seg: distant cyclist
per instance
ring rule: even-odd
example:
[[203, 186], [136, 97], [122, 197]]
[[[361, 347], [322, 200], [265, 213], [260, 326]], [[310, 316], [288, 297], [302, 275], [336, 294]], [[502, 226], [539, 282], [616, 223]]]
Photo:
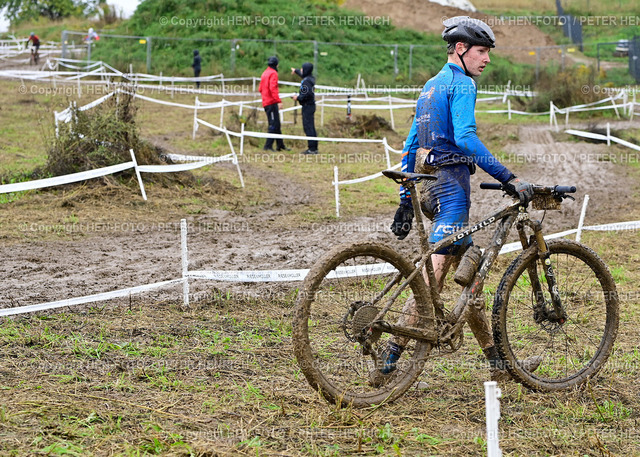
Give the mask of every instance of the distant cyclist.
[[29, 37], [25, 45], [25, 47], [29, 47], [29, 42], [32, 42], [32, 46], [36, 47], [35, 48], [35, 50], [36, 54], [39, 50], [40, 45], [40, 41], [39, 37], [32, 32]]
[[[429, 242], [434, 244], [468, 225], [470, 204], [470, 175], [476, 171], [476, 165], [496, 179], [516, 191], [523, 201], [529, 201], [534, 193], [531, 184], [518, 178], [494, 157], [479, 139], [476, 132], [475, 109], [477, 88], [473, 77], [479, 76], [490, 61], [489, 50], [495, 47], [495, 37], [490, 27], [482, 21], [464, 16], [445, 19], [442, 37], [448, 44], [448, 61], [437, 75], [427, 81], [417, 101], [416, 114], [403, 151], [402, 171], [429, 173], [437, 177], [436, 181], [427, 181], [423, 190], [421, 206], [426, 215], [433, 221]], [[490, 364], [492, 379], [504, 379], [507, 375], [496, 349], [484, 309], [484, 301], [478, 300], [467, 321]], [[460, 254], [472, 244], [471, 236], [465, 236], [452, 246], [431, 256], [438, 284], [441, 290], [447, 271], [455, 256]], [[408, 236], [414, 215], [409, 192], [400, 187], [401, 204], [395, 215], [391, 230], [401, 240]], [[380, 377], [395, 371], [395, 363], [404, 349], [405, 340], [395, 337], [382, 354], [383, 367], [377, 372], [372, 372], [372, 383], [377, 384], [385, 381]], [[535, 357], [525, 362], [531, 371], [539, 365], [541, 358]], [[405, 306], [410, 309], [415, 306], [411, 299]]]

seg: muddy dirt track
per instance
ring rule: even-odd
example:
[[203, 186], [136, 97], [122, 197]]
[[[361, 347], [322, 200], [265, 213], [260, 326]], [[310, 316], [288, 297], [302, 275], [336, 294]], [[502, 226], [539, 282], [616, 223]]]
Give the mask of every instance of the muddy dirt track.
[[[2, 240], [0, 272], [0, 308], [28, 305], [104, 292], [181, 277], [179, 217], [167, 222], [159, 216], [157, 220], [129, 223], [125, 219], [106, 226], [86, 224], [83, 236], [70, 236], [62, 240], [18, 242]], [[259, 169], [246, 164], [245, 177], [258, 177], [271, 183], [277, 193], [256, 207], [243, 212], [214, 210], [187, 217], [190, 229], [188, 240], [191, 270], [264, 270], [309, 268], [318, 256], [337, 243], [366, 239], [388, 242], [408, 254], [414, 247], [418, 235], [414, 232], [403, 242], [397, 242], [388, 229], [394, 212], [367, 217], [343, 218], [337, 221], [300, 224], [293, 219], [289, 225], [274, 222], [317, 198], [306, 185], [281, 176], [276, 170]], [[591, 199], [586, 218], [586, 225], [628, 220], [637, 184], [629, 175], [629, 168], [608, 159], [620, 149], [599, 144], [571, 141], [566, 135], [551, 133], [546, 126], [516, 126], [518, 140], [508, 144], [505, 150], [507, 165], [519, 175], [531, 181], [545, 185], [566, 184], [578, 186], [577, 201], [564, 203], [562, 212], [547, 212], [545, 226], [548, 233], [574, 228], [577, 223], [584, 194], [589, 194]], [[298, 284], [228, 284], [197, 280], [192, 282], [192, 299], [197, 300], [214, 287], [250, 294], [276, 290], [285, 293]], [[472, 222], [507, 203], [497, 191], [480, 191], [477, 184], [491, 179], [480, 170], [472, 179]], [[181, 287], [174, 286], [141, 296], [140, 300], [146, 299], [179, 301], [181, 297]], [[20, 223], [19, 231], [45, 231], [56, 227], [39, 221]], [[481, 232], [475, 239], [480, 246], [487, 236]], [[80, 224], [71, 226], [74, 231], [83, 229]], [[118, 220], [117, 205], [112, 218]], [[539, 218], [542, 212], [531, 212]]]

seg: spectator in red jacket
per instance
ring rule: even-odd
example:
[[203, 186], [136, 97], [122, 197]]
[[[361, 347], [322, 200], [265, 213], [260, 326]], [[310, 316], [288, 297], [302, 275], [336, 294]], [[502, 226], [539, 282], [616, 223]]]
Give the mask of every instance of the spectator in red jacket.
[[[282, 109], [282, 102], [279, 96], [278, 85], [278, 77], [277, 68], [279, 62], [277, 56], [272, 56], [267, 60], [268, 67], [262, 74], [259, 88], [262, 98], [262, 104], [267, 115], [268, 119], [268, 133], [277, 134], [282, 134], [279, 114], [279, 109]], [[284, 146], [283, 139], [277, 137], [277, 151], [290, 150]], [[273, 147], [274, 138], [268, 138], [263, 149], [273, 151]]]

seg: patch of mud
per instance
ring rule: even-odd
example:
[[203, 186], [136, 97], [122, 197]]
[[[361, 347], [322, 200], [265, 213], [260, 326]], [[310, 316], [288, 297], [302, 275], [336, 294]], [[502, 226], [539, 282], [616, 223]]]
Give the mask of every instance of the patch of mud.
[[[443, 18], [458, 16], [470, 16], [484, 21], [490, 24], [496, 36], [496, 53], [516, 58], [520, 62], [535, 64], [537, 57], [528, 53], [537, 48], [556, 45], [551, 38], [532, 24], [516, 24], [510, 25], [507, 21], [502, 21], [497, 17], [478, 12], [473, 13], [452, 7], [444, 6], [427, 1], [401, 0], [393, 2], [393, 7], [389, 9], [389, 3], [385, 0], [347, 0], [342, 6], [346, 8], [361, 11], [367, 15], [378, 16], [383, 12], [390, 17], [394, 26], [411, 28], [421, 32], [440, 34], [443, 29], [442, 22]], [[558, 60], [557, 53], [554, 49], [553, 53], [541, 53], [541, 60], [545, 61], [549, 59]]]
[[[211, 210], [188, 217], [190, 270], [264, 270], [308, 268], [328, 249], [337, 244], [366, 239], [390, 243], [407, 256], [417, 248], [416, 230], [403, 242], [396, 241], [389, 229], [393, 215], [352, 217], [330, 222], [302, 223], [294, 213], [317, 199], [312, 187], [298, 182], [277, 170], [246, 166], [242, 169], [245, 174], [268, 183], [269, 195], [255, 205], [246, 202], [238, 207]], [[0, 247], [1, 264], [0, 307], [34, 304], [103, 292], [181, 277], [179, 217], [172, 216], [167, 223], [167, 216], [157, 212], [152, 222], [134, 223], [63, 240], [26, 242]], [[566, 201], [561, 211], [547, 211], [544, 225], [548, 234], [576, 227], [584, 195], [589, 194], [591, 198], [585, 223], [592, 224], [622, 221], [634, 205], [633, 196], [637, 186], [625, 166], [597, 158], [607, 157], [613, 150], [606, 145], [554, 140], [547, 127], [520, 127], [520, 141], [507, 144], [505, 164], [518, 175], [534, 183], [545, 185], [576, 185], [576, 202]], [[288, 293], [301, 283], [219, 283], [195, 280], [191, 283], [192, 299], [204, 299], [213, 288], [230, 289], [251, 295]], [[471, 220], [477, 221], [511, 202], [498, 192], [479, 189], [479, 183], [493, 179], [479, 170], [472, 178], [472, 197]], [[140, 300], [180, 300], [180, 286], [143, 295]], [[482, 246], [489, 237], [489, 231], [474, 235], [475, 242]], [[531, 211], [534, 218], [542, 218], [542, 212]]]

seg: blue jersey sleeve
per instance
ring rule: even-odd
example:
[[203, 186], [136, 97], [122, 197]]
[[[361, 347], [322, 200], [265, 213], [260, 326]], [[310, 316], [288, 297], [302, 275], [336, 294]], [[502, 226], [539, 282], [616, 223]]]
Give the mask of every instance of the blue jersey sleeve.
[[[404, 146], [402, 154], [402, 162], [401, 171], [406, 172], [414, 172], [416, 152], [419, 147], [417, 132], [417, 127], [416, 118], [414, 115], [414, 119]], [[400, 186], [400, 194], [401, 200], [403, 200], [411, 198], [410, 192], [402, 186]]]
[[452, 88], [451, 107], [451, 117], [454, 131], [455, 143], [462, 151], [466, 155], [472, 158], [477, 165], [486, 172], [500, 182], [504, 182], [510, 179], [513, 175], [505, 166], [498, 161], [484, 145], [477, 136], [475, 116], [476, 90], [475, 84], [470, 80], [469, 83], [457, 84]]

